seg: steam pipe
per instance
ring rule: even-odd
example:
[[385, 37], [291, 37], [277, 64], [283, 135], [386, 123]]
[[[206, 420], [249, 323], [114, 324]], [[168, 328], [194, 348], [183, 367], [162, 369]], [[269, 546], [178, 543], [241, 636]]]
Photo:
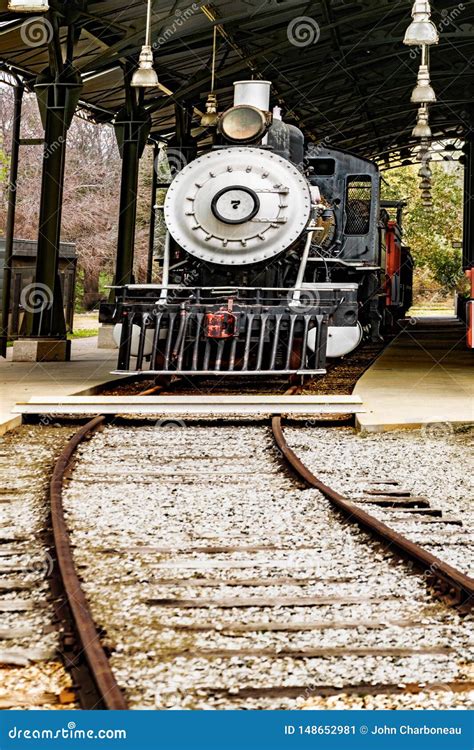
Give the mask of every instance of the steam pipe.
[[161, 286], [162, 284], [162, 289], [160, 295], [160, 299], [167, 299], [169, 277], [170, 261], [170, 234], [167, 230], [165, 237], [163, 260], [162, 277]]

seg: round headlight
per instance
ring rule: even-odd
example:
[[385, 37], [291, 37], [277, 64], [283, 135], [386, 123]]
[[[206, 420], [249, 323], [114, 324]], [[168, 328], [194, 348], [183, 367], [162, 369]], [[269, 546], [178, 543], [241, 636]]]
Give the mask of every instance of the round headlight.
[[266, 119], [264, 113], [257, 108], [249, 105], [239, 105], [231, 108], [222, 114], [219, 123], [219, 130], [226, 139], [233, 142], [248, 143], [256, 140], [262, 137], [266, 130]]

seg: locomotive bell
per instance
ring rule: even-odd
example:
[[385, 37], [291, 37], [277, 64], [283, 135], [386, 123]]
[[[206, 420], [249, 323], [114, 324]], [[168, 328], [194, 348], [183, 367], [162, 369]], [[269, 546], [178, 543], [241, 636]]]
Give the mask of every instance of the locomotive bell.
[[200, 123], [202, 127], [215, 127], [218, 121], [217, 108], [217, 99], [215, 94], [209, 93], [206, 103], [206, 111], [203, 115]]

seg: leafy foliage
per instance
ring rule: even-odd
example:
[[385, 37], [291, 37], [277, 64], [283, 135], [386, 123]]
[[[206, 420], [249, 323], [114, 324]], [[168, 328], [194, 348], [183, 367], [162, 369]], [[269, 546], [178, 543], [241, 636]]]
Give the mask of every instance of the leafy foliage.
[[8, 175], [8, 158], [3, 148], [2, 138], [0, 136], [0, 185], [5, 185], [7, 181]]
[[418, 276], [426, 278], [428, 274], [444, 292], [450, 292], [462, 286], [463, 275], [462, 268], [462, 252], [453, 246], [453, 242], [459, 242], [462, 236], [463, 193], [462, 170], [458, 163], [430, 163], [433, 174], [432, 181], [433, 210], [427, 210], [422, 204], [418, 173], [419, 166], [409, 166], [385, 172], [381, 195], [386, 199], [402, 199], [407, 201], [408, 205], [405, 211], [404, 228], [404, 241], [410, 247], [419, 271]]

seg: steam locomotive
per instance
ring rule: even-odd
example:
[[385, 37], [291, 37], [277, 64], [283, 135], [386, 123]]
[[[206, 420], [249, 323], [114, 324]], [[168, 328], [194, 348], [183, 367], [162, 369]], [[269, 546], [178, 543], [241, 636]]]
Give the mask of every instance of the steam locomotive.
[[277, 107], [270, 111], [270, 82], [255, 80], [234, 83], [234, 105], [218, 116], [211, 146], [179, 170], [170, 183], [163, 206], [166, 234], [163, 250], [161, 284], [132, 284], [116, 289], [115, 333], [119, 347], [118, 372], [166, 374], [272, 375], [283, 376], [325, 373], [326, 358], [343, 356], [356, 348], [365, 336], [374, 341], [411, 307], [412, 265], [409, 250], [402, 244], [402, 202], [380, 202], [380, 175], [375, 163], [324, 144], [305, 147], [304, 135], [298, 127], [284, 122]]

